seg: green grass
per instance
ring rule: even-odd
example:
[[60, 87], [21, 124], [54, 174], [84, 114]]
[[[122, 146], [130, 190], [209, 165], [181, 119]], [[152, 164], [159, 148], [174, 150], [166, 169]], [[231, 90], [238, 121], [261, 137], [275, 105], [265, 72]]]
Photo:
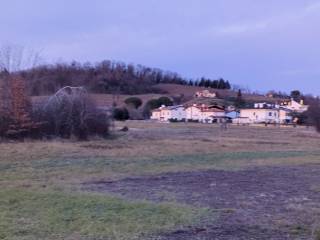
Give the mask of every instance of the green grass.
[[[0, 209], [0, 240], [7, 240], [78, 239], [82, 240], [105, 239], [120, 240], [143, 239], [155, 234], [164, 233], [186, 225], [197, 225], [200, 218], [207, 214], [204, 209], [196, 209], [176, 203], [172, 204], [159, 204], [144, 202], [136, 202], [88, 193], [80, 193], [80, 183], [95, 179], [116, 179], [146, 174], [155, 174], [173, 171], [191, 171], [199, 169], [216, 169], [235, 170], [255, 165], [260, 160], [271, 164], [286, 160], [303, 162], [309, 159], [319, 159], [320, 151], [297, 151], [285, 150], [281, 151], [231, 152], [220, 152], [205, 154], [198, 153], [150, 157], [142, 154], [134, 157], [106, 156], [78, 154], [75, 150], [71, 153], [67, 152], [51, 152], [35, 155], [25, 152], [25, 156], [20, 153], [13, 152], [0, 156]], [[174, 197], [167, 196], [165, 191], [158, 194], [164, 195], [174, 203]]]
[[0, 239], [7, 240], [79, 239], [141, 239], [151, 234], [155, 234], [175, 228], [179, 226], [194, 222], [200, 216], [201, 212], [184, 206], [178, 206], [171, 204], [153, 204], [145, 202], [129, 202], [115, 198], [86, 194], [72, 194], [52, 192], [47, 193], [41, 192], [31, 192], [23, 190], [0, 190]]
[[36, 182], [46, 181], [51, 178], [60, 178], [65, 179], [71, 176], [88, 176], [105, 173], [105, 177], [116, 175], [120, 177], [126, 176], [159, 173], [178, 170], [183, 171], [198, 169], [223, 169], [230, 170], [238, 168], [242, 165], [246, 166], [251, 162], [257, 160], [264, 160], [272, 162], [277, 159], [286, 159], [316, 157], [320, 156], [320, 152], [298, 151], [272, 151], [268, 152], [236, 152], [209, 154], [198, 154], [184, 155], [168, 156], [149, 158], [151, 157], [123, 158], [109, 157], [65, 156], [26, 161], [0, 162], [0, 181], [25, 180], [30, 180]]

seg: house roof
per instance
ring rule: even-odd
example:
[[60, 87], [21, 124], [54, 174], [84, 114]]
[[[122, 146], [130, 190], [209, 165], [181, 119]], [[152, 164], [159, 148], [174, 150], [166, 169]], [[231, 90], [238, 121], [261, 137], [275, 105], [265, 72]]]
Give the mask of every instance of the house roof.
[[202, 112], [224, 112], [224, 110], [216, 108], [213, 108], [209, 109], [203, 109]]
[[160, 112], [162, 110], [175, 110], [179, 108], [184, 108], [183, 105], [177, 105], [175, 106], [169, 106], [165, 107], [163, 106], [159, 108], [152, 110], [152, 112]]
[[168, 106], [161, 109], [165, 110], [174, 110], [180, 108], [184, 108], [183, 105], [178, 105], [174, 106]]
[[272, 108], [243, 108], [241, 109], [240, 110], [240, 111], [245, 110], [250, 110], [254, 111], [263, 110], [273, 111], [277, 111], [280, 109]]

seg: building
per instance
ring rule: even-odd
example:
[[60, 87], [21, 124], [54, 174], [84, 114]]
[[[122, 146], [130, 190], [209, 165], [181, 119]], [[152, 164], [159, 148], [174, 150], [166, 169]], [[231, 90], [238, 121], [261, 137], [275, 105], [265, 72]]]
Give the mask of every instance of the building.
[[[280, 104], [268, 103], [264, 102], [262, 103], [255, 103], [253, 108], [245, 109], [241, 109], [239, 119], [237, 119], [237, 123], [241, 122], [241, 123], [245, 122], [250, 123], [266, 123], [287, 124], [292, 123], [293, 121], [292, 113], [295, 111], [293, 109], [287, 106], [293, 106], [290, 104], [284, 106]], [[300, 112], [303, 108], [299, 108]], [[293, 105], [297, 107], [295, 104]]]
[[186, 117], [186, 113], [185, 109], [182, 105], [178, 105], [176, 106], [171, 106], [165, 107], [167, 106], [162, 106], [159, 108], [152, 111], [151, 119], [163, 122], [174, 121], [185, 121]]
[[293, 122], [292, 111], [287, 109], [283, 108], [280, 107], [279, 112], [279, 120], [281, 124], [288, 124]]
[[200, 121], [201, 117], [201, 107], [195, 104], [186, 108], [186, 117], [187, 121]]
[[205, 123], [215, 123], [224, 122], [224, 121], [226, 118], [226, 114], [224, 109], [217, 106], [214, 106], [203, 109], [202, 108], [200, 122]]
[[212, 93], [208, 90], [202, 90], [204, 91], [199, 91], [195, 93], [195, 97], [200, 98], [216, 98], [217, 96], [217, 94], [216, 93]]
[[278, 104], [263, 102], [261, 103], [256, 103], [254, 104], [254, 108], [268, 108], [270, 109], [275, 108], [279, 108], [279, 105]]
[[232, 111], [227, 111], [226, 113], [226, 117], [230, 119], [235, 119], [239, 117], [240, 116], [240, 112], [234, 110]]
[[304, 104], [304, 101], [302, 100], [299, 102], [298, 102], [293, 99], [289, 100], [287, 100], [280, 103], [280, 107], [284, 108], [282, 109], [287, 109], [295, 112], [302, 113], [308, 110], [309, 106]]
[[250, 124], [250, 122], [249, 118], [245, 117], [244, 118], [240, 117], [235, 117], [237, 118], [232, 119], [232, 123], [234, 124], [241, 125], [246, 125]]
[[217, 106], [209, 106], [204, 104], [200, 105], [195, 104], [186, 108], [186, 119], [189, 121], [196, 121], [204, 123], [210, 123], [219, 122], [226, 117], [224, 108]]
[[254, 108], [250, 109], [241, 109], [240, 112], [240, 118], [244, 120], [245, 119], [249, 120], [246, 122], [251, 123], [280, 123], [280, 119], [279, 118], [280, 114], [279, 113], [279, 109], [261, 108]]

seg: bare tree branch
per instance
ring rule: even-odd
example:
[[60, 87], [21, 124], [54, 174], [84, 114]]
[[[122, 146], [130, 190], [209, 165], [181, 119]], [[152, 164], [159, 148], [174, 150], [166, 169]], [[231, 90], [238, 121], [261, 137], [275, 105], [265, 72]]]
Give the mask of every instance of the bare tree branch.
[[40, 51], [36, 51], [31, 49], [28, 49], [22, 46], [18, 45], [4, 45], [0, 47], [0, 71], [6, 71], [11, 73], [16, 72], [22, 70], [33, 68], [40, 64], [42, 60]]

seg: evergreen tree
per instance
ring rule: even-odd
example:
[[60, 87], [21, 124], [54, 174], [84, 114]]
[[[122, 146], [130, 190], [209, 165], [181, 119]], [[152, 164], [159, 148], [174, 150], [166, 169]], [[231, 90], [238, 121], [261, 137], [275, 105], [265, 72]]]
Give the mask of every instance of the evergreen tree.
[[238, 108], [240, 108], [244, 107], [246, 103], [243, 98], [242, 93], [242, 92], [239, 88], [235, 102], [235, 106]]

